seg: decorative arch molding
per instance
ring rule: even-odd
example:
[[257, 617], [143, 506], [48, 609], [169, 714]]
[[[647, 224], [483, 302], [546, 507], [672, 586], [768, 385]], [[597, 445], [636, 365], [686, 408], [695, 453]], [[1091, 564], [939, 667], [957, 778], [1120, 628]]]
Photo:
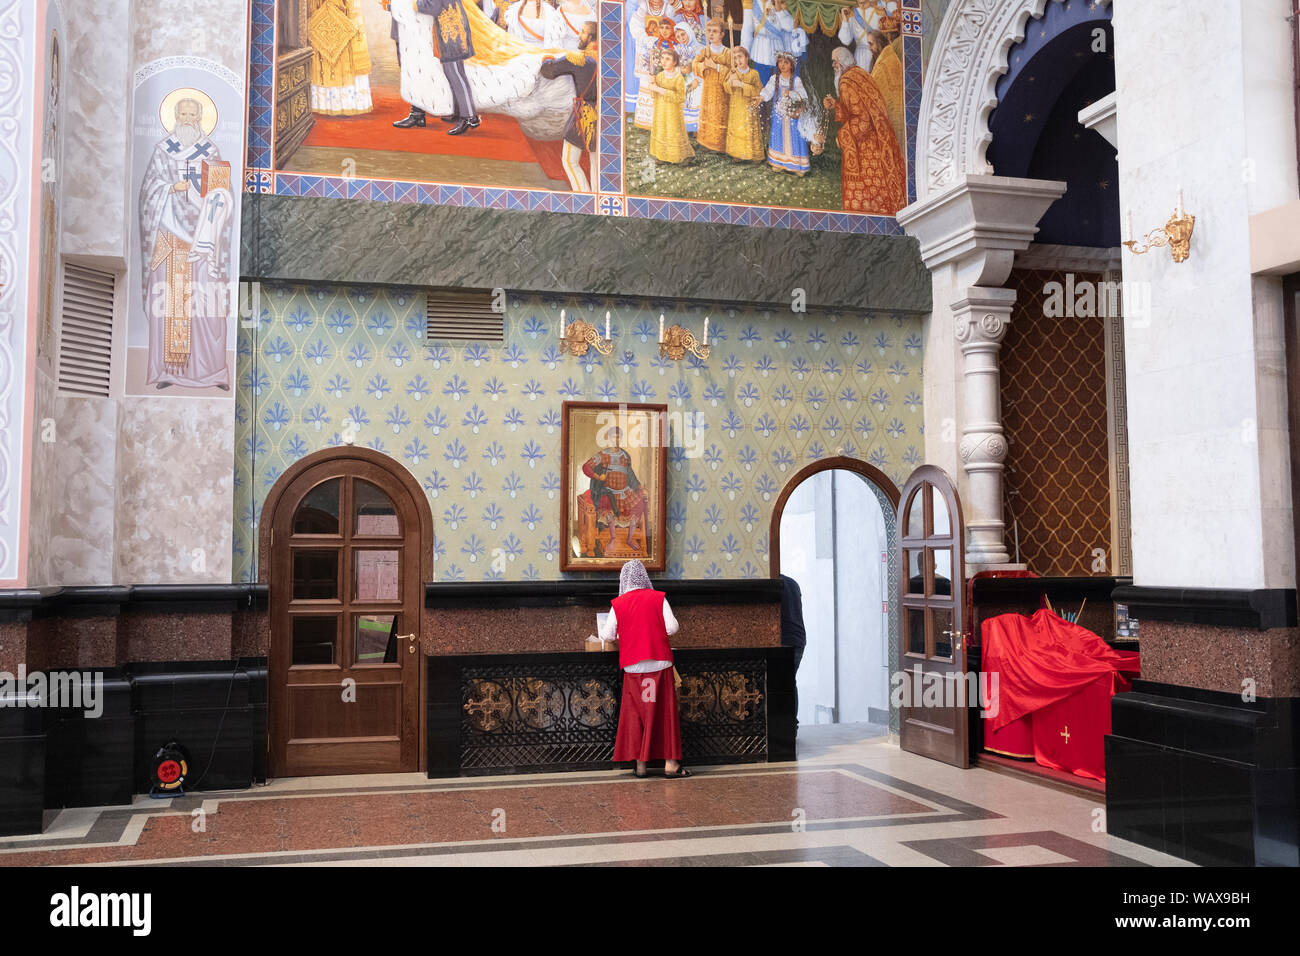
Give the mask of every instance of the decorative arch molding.
[[[401, 462], [376, 450], [360, 446], [342, 445], [335, 447], [328, 447], [309, 454], [295, 462], [278, 477], [264, 500], [258, 524], [257, 580], [266, 584], [270, 579], [269, 564], [263, 559], [270, 554], [270, 536], [276, 512], [281, 505], [284, 494], [297, 478], [313, 467], [324, 462], [362, 461], [378, 466], [392, 476], [410, 495], [415, 504], [420, 523], [420, 544], [419, 555], [421, 582], [433, 580], [433, 546], [434, 524], [429, 501], [417, 480]], [[298, 502], [288, 502], [291, 507]]]
[[[920, 201], [953, 185], [968, 173], [993, 174], [986, 152], [991, 141], [989, 118], [997, 103], [997, 84], [1008, 71], [1011, 49], [1024, 40], [1028, 22], [1042, 17], [1049, 3], [1061, 3], [1067, 0], [953, 0], [940, 26], [923, 91], [918, 130], [917, 188]], [[1097, 7], [1109, 7], [1112, 0], [1094, 0]]]
[[[810, 477], [825, 471], [841, 470], [855, 473], [864, 479], [880, 506], [885, 522], [887, 557], [887, 576], [885, 597], [888, 609], [885, 642], [889, 661], [898, 661], [901, 629], [899, 607], [894, 596], [898, 593], [901, 571], [901, 553], [898, 543], [898, 513], [901, 491], [884, 472], [864, 461], [846, 456], [835, 456], [814, 461], [797, 472], [783, 487], [774, 505], [769, 532], [769, 554], [770, 578], [780, 577], [780, 525], [785, 505], [796, 488]], [[891, 736], [899, 733], [899, 712], [890, 696], [888, 726]]]
[[[884, 472], [868, 463], [855, 458], [844, 456], [837, 456], [817, 460], [804, 467], [788, 480], [782, 489], [774, 505], [769, 530], [769, 555], [770, 577], [774, 579], [780, 577], [780, 525], [785, 505], [796, 488], [810, 477], [823, 471], [840, 470], [853, 472], [861, 476], [887, 499], [896, 513], [899, 504], [900, 490]], [[886, 522], [892, 521], [893, 515], [886, 512]]]

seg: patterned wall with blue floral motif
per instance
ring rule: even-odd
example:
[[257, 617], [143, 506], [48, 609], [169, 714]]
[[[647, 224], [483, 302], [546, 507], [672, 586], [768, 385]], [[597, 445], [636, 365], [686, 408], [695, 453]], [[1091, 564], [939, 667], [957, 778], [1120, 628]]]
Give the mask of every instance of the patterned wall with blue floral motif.
[[[508, 294], [504, 343], [425, 342], [425, 294], [413, 290], [263, 284], [260, 322], [239, 332], [234, 557], [235, 579], [255, 580], [256, 526], [266, 494], [284, 469], [309, 452], [341, 443], [349, 429], [357, 442], [402, 460], [428, 494], [435, 521], [435, 578], [439, 581], [559, 579], [561, 404], [567, 400], [667, 403], [670, 412], [695, 413], [705, 429], [699, 458], [680, 445], [669, 448], [667, 577], [767, 577], [769, 520], [781, 488], [803, 464], [837, 454], [863, 458], [900, 484], [923, 459], [921, 317], [894, 313], [806, 313], [673, 302], [613, 300]], [[614, 349], [610, 356], [561, 354], [558, 335], [560, 310], [599, 324], [611, 309]], [[698, 333], [709, 314], [711, 358], [675, 362], [657, 355], [659, 312]], [[493, 570], [493, 553], [504, 555], [506, 571]]]

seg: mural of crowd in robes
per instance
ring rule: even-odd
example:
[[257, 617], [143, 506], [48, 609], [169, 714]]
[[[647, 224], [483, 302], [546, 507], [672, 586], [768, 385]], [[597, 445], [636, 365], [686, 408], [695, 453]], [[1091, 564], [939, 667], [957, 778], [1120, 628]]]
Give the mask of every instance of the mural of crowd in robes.
[[521, 0], [500, 4], [485, 0], [280, 0], [275, 159], [277, 168], [299, 172], [423, 182], [451, 182], [589, 192], [597, 123], [598, 67], [596, 0]]
[[600, 50], [598, 0], [277, 0], [274, 166], [285, 172], [384, 180], [594, 192], [601, 128], [601, 57], [622, 58], [604, 73], [624, 79], [623, 191], [630, 196], [664, 197], [893, 216], [906, 202], [903, 30], [899, 0], [626, 0], [622, 49]]
[[901, 22], [896, 1], [847, 0], [827, 22], [824, 4], [802, 9], [798, 0], [746, 0], [739, 6], [715, 0], [706, 11], [703, 0], [629, 0], [627, 24], [631, 61], [625, 65], [627, 124], [626, 168], [627, 192], [635, 194], [894, 215], [906, 202], [905, 132]]

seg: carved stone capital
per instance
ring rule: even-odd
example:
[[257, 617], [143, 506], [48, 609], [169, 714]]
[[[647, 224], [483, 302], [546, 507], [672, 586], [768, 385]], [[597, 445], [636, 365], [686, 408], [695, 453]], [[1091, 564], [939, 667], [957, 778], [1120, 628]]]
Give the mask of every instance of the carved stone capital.
[[987, 311], [981, 315], [968, 314], [959, 318], [955, 326], [955, 337], [962, 344], [1000, 344], [1005, 337], [1009, 324], [1009, 316]]

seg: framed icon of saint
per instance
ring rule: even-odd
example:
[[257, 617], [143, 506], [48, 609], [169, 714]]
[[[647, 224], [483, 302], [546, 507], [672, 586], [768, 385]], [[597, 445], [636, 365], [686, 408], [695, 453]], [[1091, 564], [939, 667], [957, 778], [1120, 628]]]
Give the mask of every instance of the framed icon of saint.
[[650, 571], [662, 571], [666, 563], [665, 510], [666, 506], [668, 423], [666, 405], [613, 403], [565, 402], [562, 407], [561, 571], [618, 570], [628, 559], [639, 558]]

